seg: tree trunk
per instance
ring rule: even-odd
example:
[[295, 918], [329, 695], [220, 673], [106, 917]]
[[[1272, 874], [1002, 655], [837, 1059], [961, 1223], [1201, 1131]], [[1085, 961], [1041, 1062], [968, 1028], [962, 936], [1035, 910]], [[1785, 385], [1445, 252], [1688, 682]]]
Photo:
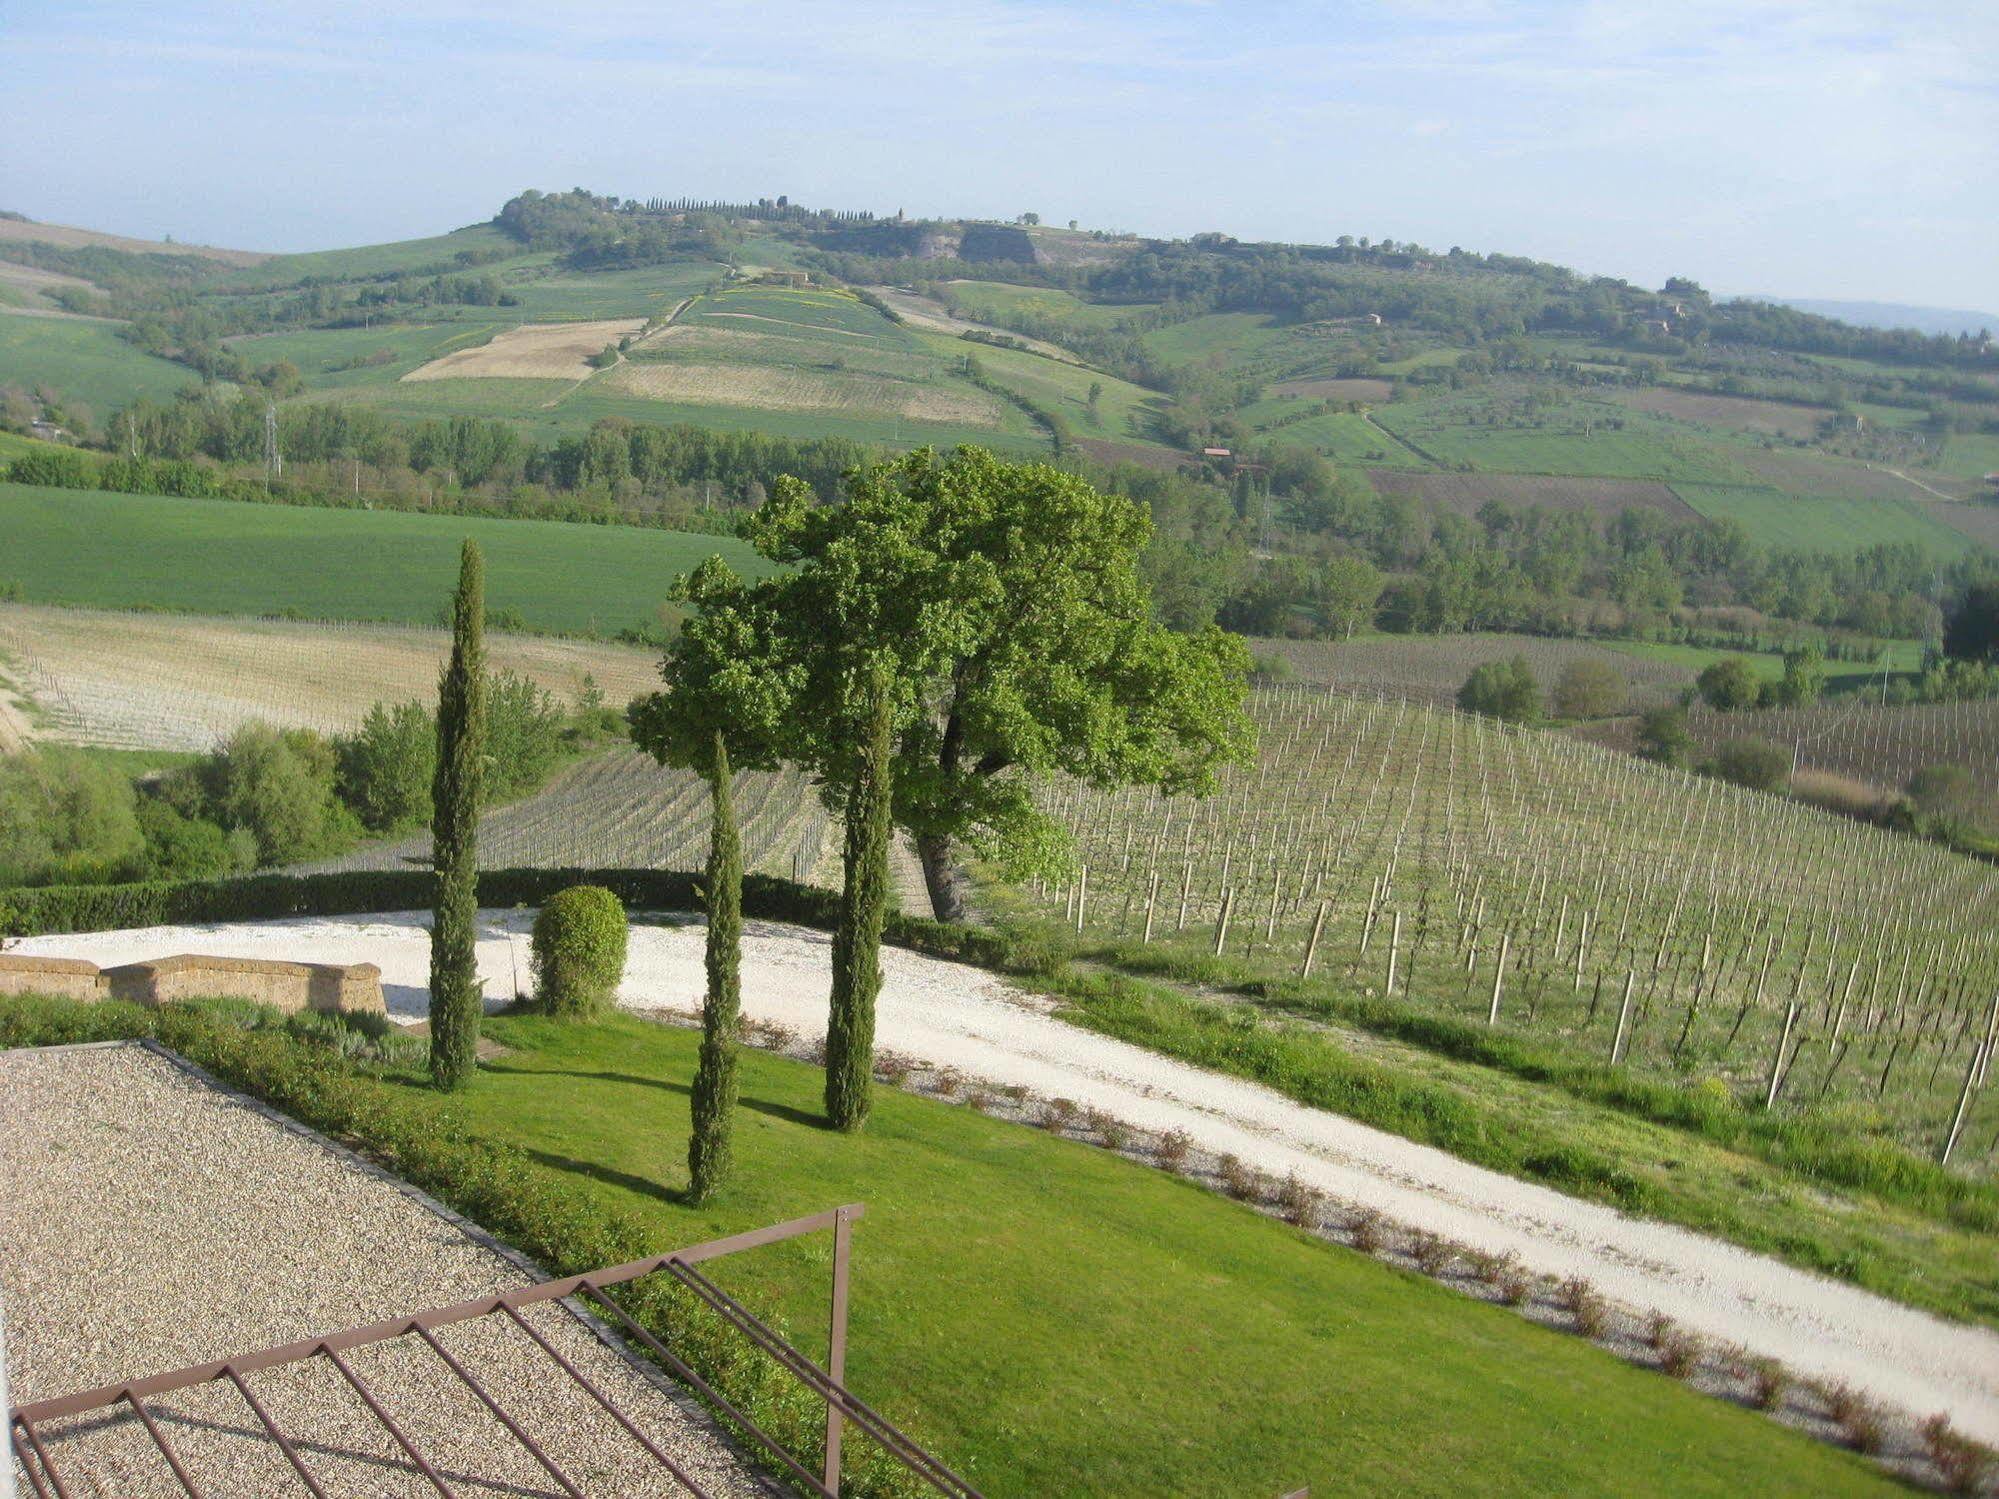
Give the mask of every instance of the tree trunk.
[[688, 1147], [691, 1199], [706, 1203], [725, 1182], [733, 1167], [732, 1126], [738, 1091], [736, 1056], [741, 1009], [740, 962], [742, 868], [739, 832], [734, 818], [732, 780], [725, 747], [719, 732], [714, 737], [710, 775], [712, 821], [710, 854], [706, 874], [707, 933], [706, 944], [707, 987], [703, 1010], [703, 1035], [691, 1097], [692, 1130]]
[[926, 835], [916, 839], [915, 844], [935, 919], [942, 922], [964, 922], [968, 917], [964, 875], [952, 858], [951, 840], [943, 836]]
[[483, 560], [477, 545], [467, 539], [462, 548], [460, 583], [454, 605], [454, 637], [451, 658], [440, 680], [437, 725], [437, 763], [433, 785], [433, 861], [436, 883], [430, 971], [430, 1067], [434, 1086], [448, 1090], [462, 1087], [474, 1070], [483, 1003], [475, 962], [477, 895], [476, 824], [480, 810], [486, 710], [483, 643]]
[[875, 1008], [881, 982], [880, 941], [888, 903], [892, 786], [892, 702], [887, 683], [878, 673], [871, 687], [870, 719], [846, 807], [844, 878], [838, 925], [833, 938], [833, 970], [825, 1065], [825, 1101], [830, 1122], [843, 1131], [862, 1128], [870, 1108]]

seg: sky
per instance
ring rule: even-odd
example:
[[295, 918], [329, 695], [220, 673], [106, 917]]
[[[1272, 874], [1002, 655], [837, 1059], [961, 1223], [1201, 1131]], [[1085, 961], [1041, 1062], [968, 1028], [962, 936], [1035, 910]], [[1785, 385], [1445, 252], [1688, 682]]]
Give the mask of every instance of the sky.
[[284, 252], [419, 237], [488, 218], [519, 189], [577, 187], [630, 196], [790, 197], [805, 204], [932, 216], [1042, 219], [1166, 236], [1218, 229], [1244, 239], [1329, 241], [1341, 233], [1527, 255], [1655, 286], [1668, 275], [1689, 275], [1716, 292], [1879, 300], [1999, 311], [1999, 5], [1989, 0], [1539, 0], [1397, 0], [1379, 5], [1176, 0], [1089, 4], [1023, 0], [537, 0], [117, 4], [11, 0], [0, 8], [0, 208], [121, 233]]

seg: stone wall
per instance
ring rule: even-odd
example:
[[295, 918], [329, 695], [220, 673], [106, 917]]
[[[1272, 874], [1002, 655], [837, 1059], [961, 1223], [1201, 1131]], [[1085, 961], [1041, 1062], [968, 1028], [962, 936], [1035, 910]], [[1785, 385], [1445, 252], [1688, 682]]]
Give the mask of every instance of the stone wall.
[[337, 965], [190, 955], [179, 955], [103, 969], [82, 960], [0, 954], [0, 994], [42, 993], [80, 1000], [110, 998], [151, 1006], [187, 999], [219, 997], [245, 999], [289, 1014], [306, 1010], [386, 1013], [378, 968], [372, 964]]

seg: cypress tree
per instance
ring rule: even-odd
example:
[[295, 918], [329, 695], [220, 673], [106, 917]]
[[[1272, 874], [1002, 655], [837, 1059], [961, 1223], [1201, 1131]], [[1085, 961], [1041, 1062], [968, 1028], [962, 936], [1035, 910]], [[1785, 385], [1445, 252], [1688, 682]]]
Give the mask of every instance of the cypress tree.
[[829, 1119], [839, 1130], [852, 1131], [862, 1128], [870, 1107], [876, 1000], [881, 986], [880, 941], [888, 899], [892, 785], [892, 700], [885, 674], [877, 667], [871, 681], [867, 715], [845, 813], [844, 879], [837, 926], [833, 940], [833, 975], [826, 1052], [825, 1100]]
[[486, 726], [486, 690], [483, 637], [483, 561], [478, 546], [468, 538], [462, 547], [460, 579], [454, 603], [452, 653], [440, 679], [437, 721], [437, 756], [433, 784], [433, 862], [437, 878], [430, 967], [430, 1065], [433, 1085], [446, 1090], [462, 1087], [474, 1069], [483, 1002], [475, 961], [477, 894], [476, 825], [480, 807]]
[[703, 1035], [692, 1093], [692, 1130], [687, 1151], [693, 1201], [706, 1202], [724, 1184], [732, 1169], [733, 1114], [738, 1092], [736, 1054], [741, 1001], [739, 964], [742, 917], [742, 867], [740, 841], [734, 815], [731, 773], [722, 733], [715, 731], [708, 771], [711, 794], [711, 847], [706, 871], [708, 918], [706, 953], [707, 988], [703, 1011]]

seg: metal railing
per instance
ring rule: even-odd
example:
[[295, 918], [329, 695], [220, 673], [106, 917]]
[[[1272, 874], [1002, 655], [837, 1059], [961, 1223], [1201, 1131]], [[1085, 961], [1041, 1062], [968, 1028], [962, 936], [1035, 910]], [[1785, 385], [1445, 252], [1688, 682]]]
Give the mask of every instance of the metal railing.
[[[489, 1317], [503, 1317], [528, 1338], [537, 1352], [608, 1414], [667, 1473], [697, 1499], [707, 1499], [706, 1491], [608, 1395], [521, 1314], [525, 1308], [552, 1302], [595, 1336], [598, 1331], [575, 1303], [582, 1300], [647, 1351], [752, 1440], [799, 1486], [822, 1499], [839, 1499], [842, 1432], [850, 1422], [934, 1491], [954, 1499], [980, 1499], [978, 1491], [844, 1387], [852, 1226], [865, 1209], [853, 1204], [644, 1259], [201, 1364], [19, 1406], [8, 1414], [12, 1451], [37, 1499], [70, 1499], [51, 1449], [61, 1441], [43, 1430], [49, 1422], [122, 1406], [135, 1416], [182, 1490], [194, 1499], [203, 1492], [147, 1402], [152, 1397], [213, 1382], [231, 1385], [314, 1499], [326, 1499], [321, 1482], [247, 1380], [248, 1374], [321, 1359], [339, 1373], [378, 1424], [438, 1494], [453, 1499], [455, 1493], [344, 1353], [413, 1336], [464, 1385], [572, 1499], [585, 1499], [582, 1490], [481, 1383], [476, 1373], [437, 1340], [436, 1329]], [[826, 1404], [826, 1434], [820, 1471], [816, 1473], [608, 1295], [607, 1289], [662, 1273], [730, 1325]], [[694, 1267], [703, 1262], [826, 1229], [834, 1234], [827, 1368], [814, 1363]]]

